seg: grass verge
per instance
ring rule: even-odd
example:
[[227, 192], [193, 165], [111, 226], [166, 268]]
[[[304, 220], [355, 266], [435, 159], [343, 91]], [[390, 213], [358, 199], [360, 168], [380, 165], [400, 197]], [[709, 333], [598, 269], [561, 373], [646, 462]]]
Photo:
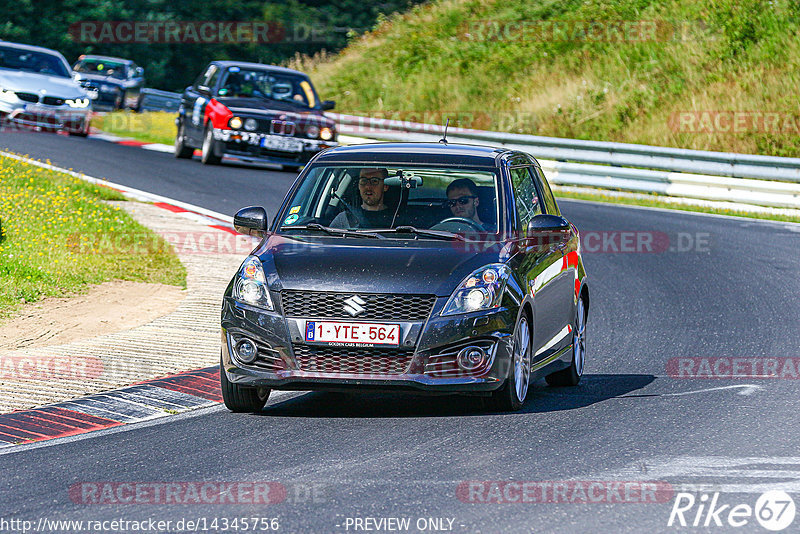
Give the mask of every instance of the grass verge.
[[795, 0], [562, 0], [434, 0], [381, 20], [374, 30], [353, 40], [339, 55], [299, 56], [288, 65], [309, 73], [323, 99], [335, 99], [341, 112], [441, 124], [449, 117], [453, 126], [551, 136], [783, 156], [800, 156], [800, 106], [796, 97], [800, 76], [800, 4]]
[[754, 219], [781, 221], [800, 223], [800, 217], [780, 214], [741, 211], [712, 207], [671, 202], [656, 195], [652, 195], [633, 197], [610, 195], [588, 192], [565, 191], [555, 189], [554, 193], [557, 198], [584, 200], [614, 204], [630, 205], [713, 214]]
[[168, 112], [151, 112], [135, 113], [128, 111], [117, 111], [96, 115], [92, 120], [92, 126], [106, 133], [132, 138], [149, 143], [160, 143], [171, 145], [175, 142], [176, 127], [175, 123], [176, 113]]
[[[66, 296], [84, 291], [88, 285], [115, 279], [186, 286], [186, 271], [166, 241], [136, 221], [119, 207], [108, 204], [104, 200], [125, 200], [122, 196], [112, 189], [88, 183], [65, 174], [45, 169], [13, 159], [0, 156], [0, 307], [0, 318], [10, 316], [21, 304], [52, 296]], [[129, 243], [131, 235], [156, 245], [148, 247], [146, 253], [129, 249], [109, 249], [105, 252], [87, 247], [85, 243]]]

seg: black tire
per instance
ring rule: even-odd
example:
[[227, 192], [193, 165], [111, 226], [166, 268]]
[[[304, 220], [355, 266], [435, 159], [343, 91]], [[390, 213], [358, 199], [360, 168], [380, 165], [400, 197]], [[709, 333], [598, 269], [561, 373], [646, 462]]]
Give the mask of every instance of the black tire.
[[231, 411], [236, 413], [249, 412], [257, 412], [263, 409], [270, 395], [270, 389], [266, 388], [244, 387], [230, 382], [227, 377], [224, 367], [220, 365], [220, 382], [223, 399], [225, 406]]
[[216, 155], [215, 150], [216, 142], [213, 137], [213, 128], [207, 127], [205, 132], [201, 158], [202, 164], [215, 165], [220, 163], [222, 158]]
[[[585, 330], [587, 315], [583, 298], [581, 298], [576, 307], [576, 315], [573, 321], [573, 341], [572, 360], [569, 367], [546, 376], [545, 379], [549, 386], [558, 387], [566, 387], [575, 386], [579, 383], [584, 370], [585, 362], [585, 343], [586, 335]], [[581, 321], [578, 317], [583, 316]]]
[[[518, 321], [514, 331], [514, 340], [512, 352], [512, 357], [509, 362], [508, 376], [504, 385], [493, 393], [489, 400], [490, 408], [496, 411], [511, 412], [520, 410], [524, 404], [530, 384], [531, 352], [532, 352], [530, 331], [527, 314], [523, 313]], [[524, 377], [525, 382], [524, 393], [520, 396], [517, 386], [518, 382], [516, 368], [518, 350], [523, 343], [524, 349], [520, 353], [522, 370], [525, 370]]]
[[72, 131], [67, 133], [71, 136], [81, 137], [84, 138], [88, 137], [88, 136], [90, 132], [90, 123], [87, 119], [84, 129], [81, 131]]
[[185, 143], [185, 138], [184, 127], [181, 120], [176, 136], [175, 143], [174, 157], [181, 159], [189, 159], [193, 156], [194, 149]]

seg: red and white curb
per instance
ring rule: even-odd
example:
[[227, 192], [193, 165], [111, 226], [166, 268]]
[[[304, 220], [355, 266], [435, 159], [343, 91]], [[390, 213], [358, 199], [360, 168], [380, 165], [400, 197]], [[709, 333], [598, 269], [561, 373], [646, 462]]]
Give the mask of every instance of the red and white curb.
[[28, 410], [0, 414], [0, 448], [78, 435], [113, 427], [165, 417], [200, 408], [217, 405], [223, 401], [219, 387], [219, 365], [146, 381], [119, 389]]
[[174, 153], [174, 146], [161, 143], [149, 143], [130, 138], [121, 137], [101, 132], [96, 133], [91, 133], [88, 138], [106, 141], [126, 146], [139, 147], [148, 150], [159, 152], [170, 153]]

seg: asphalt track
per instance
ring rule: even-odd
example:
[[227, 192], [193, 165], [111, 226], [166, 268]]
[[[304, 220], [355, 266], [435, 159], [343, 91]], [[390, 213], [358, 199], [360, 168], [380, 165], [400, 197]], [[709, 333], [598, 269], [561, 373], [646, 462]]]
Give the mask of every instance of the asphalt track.
[[[172, 533], [179, 519], [218, 518], [216, 531], [222, 531], [222, 518], [249, 517], [280, 518], [280, 532], [364, 532], [375, 523], [356, 523], [355, 518], [410, 518], [413, 533], [419, 518], [440, 518], [455, 532], [666, 532], [675, 495], [659, 503], [619, 502], [613, 491], [604, 493], [606, 502], [567, 502], [574, 494], [554, 502], [464, 503], [457, 489], [463, 481], [569, 481], [573, 488], [594, 481], [662, 481], [675, 492], [688, 491], [698, 497], [720, 491], [719, 504], [753, 504], [765, 489], [783, 488], [800, 504], [800, 417], [796, 408], [800, 382], [784, 371], [784, 378], [670, 378], [667, 367], [673, 358], [800, 358], [800, 226], [563, 201], [562, 210], [600, 250], [584, 250], [591, 291], [586, 376], [579, 387], [556, 389], [537, 383], [521, 413], [487, 414], [480, 399], [392, 394], [344, 395], [325, 393], [278, 394], [259, 415], [230, 414], [220, 406], [162, 420], [0, 451], [0, 532], [3, 519], [47, 520], [173, 520]], [[243, 167], [210, 167], [164, 154], [99, 141], [51, 135], [2, 133], [0, 148], [26, 154], [97, 177], [230, 214], [243, 205], [262, 204], [273, 215], [294, 174]], [[79, 482], [193, 482], [278, 482], [286, 488], [286, 499], [277, 504], [89, 504], [68, 491]], [[670, 241], [656, 252], [614, 252], [611, 232], [657, 232], [657, 242]], [[752, 516], [744, 527], [733, 528], [722, 513], [723, 527], [686, 527], [681, 531], [766, 532]], [[800, 517], [785, 531], [800, 532]], [[684, 516], [693, 522], [697, 505]]]

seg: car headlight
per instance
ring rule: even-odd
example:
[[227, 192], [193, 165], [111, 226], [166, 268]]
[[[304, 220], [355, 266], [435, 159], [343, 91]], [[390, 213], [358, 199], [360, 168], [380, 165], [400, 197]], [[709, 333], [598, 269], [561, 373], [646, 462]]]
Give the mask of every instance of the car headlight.
[[89, 107], [90, 99], [86, 98], [80, 98], [72, 100], [68, 99], [64, 101], [69, 107], [76, 108], [84, 108]]
[[108, 93], [111, 92], [119, 91], [120, 88], [117, 86], [105, 84], [101, 84], [100, 87], [100, 91]]
[[4, 89], [4, 88], [0, 87], [0, 101], [12, 102], [16, 102], [18, 99], [14, 91]]
[[453, 293], [442, 311], [441, 315], [450, 315], [497, 308], [500, 306], [502, 295], [511, 270], [504, 264], [497, 263], [487, 265], [475, 271], [465, 278]]
[[306, 128], [306, 135], [310, 138], [316, 138], [320, 135], [320, 130], [319, 126], [311, 125]]
[[237, 130], [241, 128], [243, 123], [240, 117], [234, 116], [229, 121], [229, 125], [231, 129]]
[[247, 118], [244, 123], [244, 128], [249, 131], [253, 131], [257, 128], [257, 124], [258, 125], [256, 120], [252, 118]]
[[325, 141], [332, 139], [333, 135], [333, 131], [329, 128], [326, 127], [321, 129], [319, 135], [322, 140], [327, 140]]
[[237, 275], [233, 288], [233, 298], [244, 303], [268, 310], [275, 310], [270, 296], [262, 265], [258, 257], [254, 256], [249, 256], [243, 263]]

